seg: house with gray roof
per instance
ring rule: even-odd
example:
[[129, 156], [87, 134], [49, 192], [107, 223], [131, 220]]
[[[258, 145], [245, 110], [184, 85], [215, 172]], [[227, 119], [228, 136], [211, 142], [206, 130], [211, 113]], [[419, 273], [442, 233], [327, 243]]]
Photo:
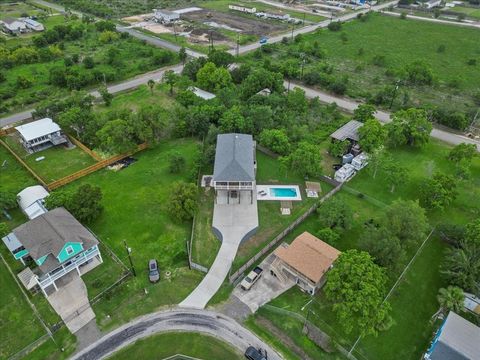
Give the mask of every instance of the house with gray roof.
[[22, 283], [28, 284], [28, 290], [38, 286], [46, 296], [49, 289], [59, 290], [55, 282], [72, 271], [77, 271], [80, 276], [85, 272], [85, 265], [95, 261], [99, 263], [103, 262], [98, 246], [98, 241], [95, 236], [64, 208], [56, 208], [41, 215], [16, 228], [2, 240], [14, 257], [25, 265], [27, 260], [33, 260], [34, 267], [28, 272], [30, 279], [22, 279]]
[[216, 198], [220, 192], [226, 192], [228, 203], [231, 197], [236, 198], [240, 201], [239, 191], [248, 191], [251, 195], [251, 201], [253, 201], [253, 192], [255, 188], [256, 163], [255, 152], [255, 143], [251, 135], [231, 133], [229, 134], [221, 134], [217, 136], [216, 153], [215, 158], [213, 180], [213, 186], [215, 190]]
[[480, 328], [462, 317], [451, 311], [441, 327], [438, 331], [428, 351], [424, 356], [424, 360], [480, 360]]

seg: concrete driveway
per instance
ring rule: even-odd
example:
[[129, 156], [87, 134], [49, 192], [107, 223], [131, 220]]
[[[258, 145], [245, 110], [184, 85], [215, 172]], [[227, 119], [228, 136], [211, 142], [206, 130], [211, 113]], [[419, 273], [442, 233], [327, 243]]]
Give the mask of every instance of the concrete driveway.
[[90, 322], [95, 319], [95, 315], [89, 304], [87, 289], [83, 281], [76, 271], [72, 271], [57, 282], [58, 290], [50, 294], [47, 299], [56, 312], [59, 314], [70, 332], [75, 333]]
[[273, 260], [273, 256], [269, 255], [259, 266], [263, 269], [262, 277], [254, 284], [250, 290], [246, 291], [241, 288], [239, 283], [235, 288], [232, 294], [235, 297], [247, 306], [253, 314], [258, 310], [258, 308], [274, 299], [295, 285], [293, 280], [282, 281], [270, 274], [270, 266]]
[[[222, 244], [213, 264], [204, 278], [194, 291], [184, 300], [179, 305], [180, 307], [189, 308], [203, 309], [218, 290], [227, 276], [237, 252], [239, 246], [241, 242], [253, 234], [258, 227], [258, 217], [257, 204], [255, 194], [252, 202], [249, 193], [243, 192], [240, 196], [240, 203], [238, 198], [234, 199], [230, 198], [228, 204], [226, 196], [217, 198], [217, 204], [215, 204], [212, 225], [217, 236], [221, 238]], [[253, 190], [253, 194], [257, 193]]]

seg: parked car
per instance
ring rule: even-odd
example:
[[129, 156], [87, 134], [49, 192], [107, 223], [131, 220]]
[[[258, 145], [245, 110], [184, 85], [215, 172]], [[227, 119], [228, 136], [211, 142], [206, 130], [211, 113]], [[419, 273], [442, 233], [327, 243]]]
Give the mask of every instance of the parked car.
[[245, 355], [246, 358], [250, 360], [267, 360], [267, 357], [263, 355], [261, 351], [252, 346], [249, 346], [246, 350], [244, 355]]
[[263, 269], [257, 266], [247, 275], [241, 283], [241, 288], [244, 290], [249, 290], [254, 284], [261, 276]]
[[149, 280], [151, 283], [155, 283], [159, 281], [160, 279], [160, 275], [157, 262], [155, 259], [151, 259], [149, 262], [148, 266], [149, 272]]
[[267, 43], [268, 39], [267, 37], [262, 37], [260, 40], [260, 44], [263, 45]]

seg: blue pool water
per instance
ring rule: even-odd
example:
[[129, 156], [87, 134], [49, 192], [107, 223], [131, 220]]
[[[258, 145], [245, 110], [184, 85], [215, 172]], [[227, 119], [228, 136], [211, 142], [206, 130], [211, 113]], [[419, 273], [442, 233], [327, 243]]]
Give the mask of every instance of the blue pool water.
[[295, 188], [270, 188], [270, 195], [274, 197], [295, 197], [297, 196], [297, 192]]

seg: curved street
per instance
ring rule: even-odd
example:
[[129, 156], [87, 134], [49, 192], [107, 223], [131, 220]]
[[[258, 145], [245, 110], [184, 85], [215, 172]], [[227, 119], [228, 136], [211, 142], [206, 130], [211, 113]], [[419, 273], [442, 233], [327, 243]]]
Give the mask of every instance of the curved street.
[[80, 360], [94, 360], [103, 359], [122, 348], [131, 344], [137, 340], [160, 333], [176, 331], [197, 332], [207, 334], [215, 337], [224, 341], [243, 353], [249, 345], [268, 351], [267, 352], [269, 360], [279, 360], [283, 358], [268, 345], [251, 332], [232, 319], [218, 312], [207, 310], [181, 309], [173, 309], [150, 314], [137, 319], [107, 334], [83, 350], [74, 355], [71, 359]]

